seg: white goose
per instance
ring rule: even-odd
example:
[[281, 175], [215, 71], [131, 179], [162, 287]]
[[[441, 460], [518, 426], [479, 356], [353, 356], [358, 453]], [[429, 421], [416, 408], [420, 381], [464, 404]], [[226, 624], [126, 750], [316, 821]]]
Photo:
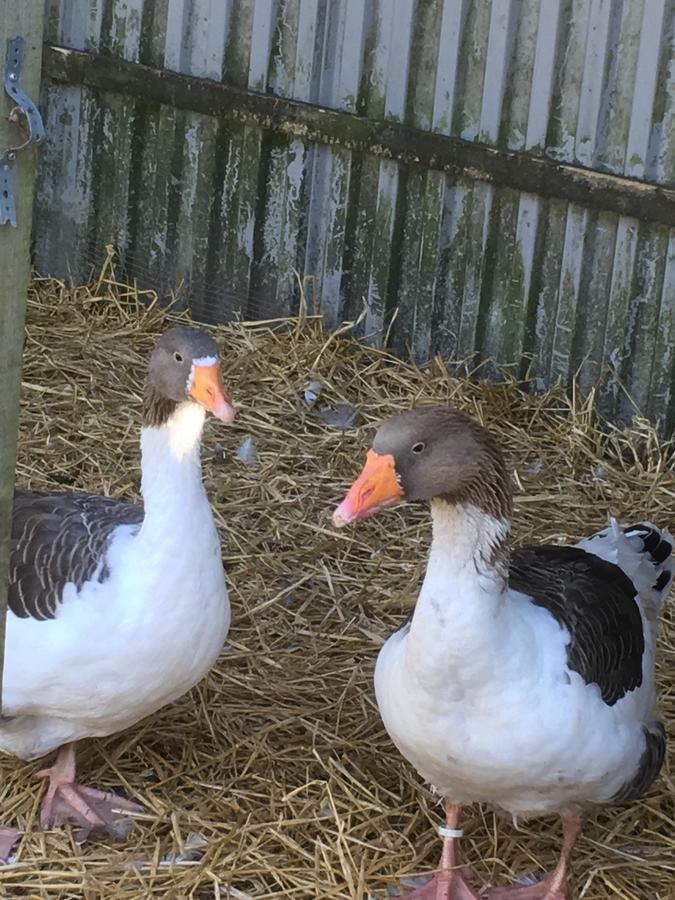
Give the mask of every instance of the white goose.
[[384, 725], [401, 752], [446, 800], [447, 825], [440, 829], [444, 850], [434, 879], [411, 895], [421, 900], [469, 900], [479, 898], [457, 860], [460, 806], [483, 801], [516, 816], [557, 812], [563, 817], [563, 851], [555, 871], [534, 885], [494, 888], [486, 895], [493, 900], [564, 900], [568, 862], [585, 813], [601, 806], [630, 802], [643, 794], [658, 775], [665, 754], [665, 731], [655, 716], [654, 656], [658, 613], [670, 588], [673, 573], [672, 536], [645, 521], [622, 531], [616, 524], [572, 547], [539, 546], [509, 551], [507, 542], [511, 512], [511, 488], [501, 452], [488, 432], [467, 416], [445, 407], [428, 407], [405, 413], [380, 426], [364, 469], [333, 516], [336, 527], [369, 516], [384, 507], [415, 500], [430, 500], [434, 534], [426, 574], [411, 621], [387, 640], [378, 657], [374, 686]]
[[[93, 826], [114, 831], [116, 811], [139, 809], [126, 799], [75, 783], [75, 742], [85, 737], [109, 735], [127, 727], [185, 693], [203, 677], [219, 655], [229, 628], [230, 610], [216, 528], [201, 478], [200, 443], [207, 409], [227, 424], [235, 417], [231, 400], [223, 386], [217, 345], [204, 330], [178, 326], [161, 336], [150, 359], [144, 394], [144, 417], [141, 438], [143, 506], [92, 494], [16, 491], [12, 528], [6, 649], [0, 729], [0, 749], [30, 761], [60, 747], [56, 763], [38, 774], [50, 780], [40, 816], [43, 828], [69, 820], [83, 826], [83, 837]], [[7, 856], [19, 832], [4, 828], [0, 834], [0, 855]]]

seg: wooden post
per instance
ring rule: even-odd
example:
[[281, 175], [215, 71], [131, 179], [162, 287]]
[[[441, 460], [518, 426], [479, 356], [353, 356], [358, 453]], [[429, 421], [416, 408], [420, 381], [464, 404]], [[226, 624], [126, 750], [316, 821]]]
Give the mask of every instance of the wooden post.
[[[17, 228], [8, 224], [0, 225], [0, 705], [2, 698], [2, 675], [4, 656], [10, 537], [16, 452], [27, 287], [30, 270], [30, 246], [36, 161], [36, 149], [28, 149], [18, 153], [13, 168], [13, 191], [15, 201]], [[20, 146], [26, 139], [26, 131], [7, 119], [15, 105], [3, 89], [8, 40], [21, 36], [25, 41], [24, 55], [19, 83], [23, 91], [37, 104], [39, 98], [44, 0], [0, 0], [0, 156], [9, 148]]]

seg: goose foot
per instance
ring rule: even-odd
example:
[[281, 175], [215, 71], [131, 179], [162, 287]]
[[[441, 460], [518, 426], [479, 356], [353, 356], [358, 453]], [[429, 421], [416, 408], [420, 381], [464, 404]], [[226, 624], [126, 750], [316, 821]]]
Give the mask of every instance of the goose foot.
[[458, 842], [461, 831], [458, 826], [461, 808], [447, 801], [446, 806], [446, 827], [439, 829], [443, 839], [443, 848], [439, 868], [430, 881], [406, 895], [407, 900], [480, 900], [480, 896], [475, 892], [468, 882], [472, 870], [460, 864], [458, 848]]
[[406, 900], [480, 900], [479, 895], [473, 890], [459, 870], [451, 872], [439, 872], [426, 884], [406, 895]]
[[0, 863], [6, 863], [8, 860], [14, 847], [22, 835], [22, 832], [18, 829], [6, 827], [0, 827]]
[[556, 880], [552, 874], [532, 885], [515, 885], [490, 889], [485, 896], [487, 900], [567, 900], [567, 895], [562, 887], [555, 883]]
[[49, 785], [41, 808], [40, 825], [45, 829], [71, 822], [82, 827], [75, 837], [78, 843], [84, 842], [93, 829], [104, 830], [114, 841], [126, 837], [133, 823], [122, 815], [127, 812], [142, 812], [141, 806], [111, 792], [104, 792], [91, 787], [80, 785], [75, 782], [75, 744], [67, 744], [60, 748], [56, 761], [52, 766], [37, 773], [38, 777], [49, 778]]
[[572, 850], [583, 825], [583, 818], [581, 814], [563, 815], [563, 845], [559, 861], [554, 871], [536, 883], [528, 885], [516, 885], [504, 887], [498, 887], [490, 889], [485, 896], [487, 900], [567, 900], [565, 886]]

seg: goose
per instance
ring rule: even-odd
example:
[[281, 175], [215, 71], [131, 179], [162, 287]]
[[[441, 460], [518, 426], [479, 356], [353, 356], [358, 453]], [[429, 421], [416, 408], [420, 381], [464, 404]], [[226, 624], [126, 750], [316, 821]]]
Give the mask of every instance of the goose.
[[[0, 750], [31, 761], [58, 749], [55, 763], [37, 773], [49, 782], [39, 816], [43, 829], [70, 821], [81, 827], [80, 840], [96, 827], [115, 835], [123, 813], [141, 809], [123, 797], [76, 783], [76, 743], [84, 738], [104, 736], [123, 730], [187, 692], [205, 675], [220, 653], [229, 628], [230, 610], [218, 535], [201, 476], [200, 445], [207, 410], [228, 424], [236, 413], [223, 383], [217, 344], [204, 330], [180, 325], [161, 335], [150, 357], [144, 389], [141, 437], [142, 506], [123, 500], [86, 493], [56, 493], [28, 490], [15, 490], [10, 549], [10, 569], [0, 736]], [[0, 856], [6, 859], [21, 832], [7, 827], [0, 832]]]
[[510, 550], [508, 540], [512, 508], [510, 481], [502, 454], [491, 434], [471, 418], [452, 408], [432, 406], [405, 412], [381, 424], [360, 474], [332, 516], [337, 528], [403, 502], [429, 501], [432, 521], [432, 539], [425, 577], [410, 621], [387, 640], [378, 655], [374, 676], [376, 699], [386, 730], [401, 753], [445, 801], [446, 823], [439, 829], [443, 844], [440, 864], [432, 880], [409, 895], [417, 900], [473, 900], [479, 897], [459, 859], [460, 813], [462, 806], [483, 801], [513, 817], [558, 813], [562, 818], [564, 840], [557, 868], [535, 884], [496, 887], [488, 891], [489, 900], [564, 900], [570, 856], [586, 815], [600, 807], [627, 803], [641, 797], [659, 773], [665, 755], [665, 730], [655, 715], [654, 657], [658, 614], [673, 580], [672, 537], [647, 521], [622, 529], [615, 523], [572, 546], [541, 545]]

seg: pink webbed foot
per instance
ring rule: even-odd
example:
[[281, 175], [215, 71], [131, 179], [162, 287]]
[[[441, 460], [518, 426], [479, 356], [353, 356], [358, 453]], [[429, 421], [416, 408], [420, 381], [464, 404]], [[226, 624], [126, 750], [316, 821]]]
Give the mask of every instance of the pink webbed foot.
[[128, 834], [132, 823], [123, 814], [144, 811], [141, 806], [111, 792], [106, 792], [75, 783], [75, 758], [74, 745], [70, 744], [61, 748], [54, 765], [37, 773], [38, 777], [49, 778], [49, 785], [41, 808], [40, 825], [45, 829], [71, 822], [82, 827], [76, 836], [77, 842], [83, 842], [94, 828], [104, 830], [112, 839], [121, 839]]
[[18, 829], [6, 827], [0, 827], [0, 863], [6, 863], [8, 860], [14, 847], [22, 836], [22, 832]]
[[406, 900], [480, 900], [480, 896], [471, 887], [463, 874], [459, 870], [451, 872], [437, 872], [428, 883], [406, 895]]
[[41, 809], [40, 821], [41, 827], [46, 829], [71, 822], [82, 827], [77, 836], [78, 843], [84, 841], [93, 829], [103, 829], [112, 839], [123, 839], [128, 833], [132, 824], [130, 820], [124, 818], [124, 812], [140, 812], [144, 810], [141, 806], [111, 792], [105, 792], [72, 782], [50, 785]]
[[472, 873], [471, 869], [461, 864], [457, 843], [462, 833], [458, 826], [460, 815], [460, 807], [446, 800], [446, 825], [440, 829], [443, 840], [443, 848], [439, 867], [435, 874], [427, 883], [407, 894], [407, 900], [480, 900], [480, 897], [469, 884]]
[[563, 816], [563, 845], [561, 855], [557, 866], [555, 870], [536, 883], [527, 885], [515, 885], [490, 889], [486, 895], [486, 900], [568, 900], [565, 886], [572, 850], [584, 822], [581, 813]]
[[516, 885], [492, 888], [486, 893], [486, 900], [567, 900], [567, 895], [563, 887], [558, 886], [556, 877], [552, 874], [535, 883], [527, 885]]

